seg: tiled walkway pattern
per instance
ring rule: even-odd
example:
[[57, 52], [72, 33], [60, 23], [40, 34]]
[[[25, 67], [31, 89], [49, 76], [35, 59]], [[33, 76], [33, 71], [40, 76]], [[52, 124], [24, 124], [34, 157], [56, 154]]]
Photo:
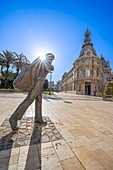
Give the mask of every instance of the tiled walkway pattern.
[[12, 148], [23, 147], [21, 146], [26, 146], [43, 143], [46, 142], [51, 142], [57, 140], [62, 139], [62, 137], [58, 130], [56, 128], [53, 123], [49, 118], [50, 117], [43, 117], [44, 122], [47, 122], [47, 125], [46, 123], [42, 124], [34, 124], [34, 120], [33, 117], [24, 117], [23, 119], [18, 122], [19, 130], [15, 131], [17, 132], [12, 132], [10, 126], [8, 119], [8, 118], [4, 121], [0, 127], [0, 151]]
[[[41, 156], [41, 164], [42, 170], [100, 170], [113, 170], [113, 102], [107, 102], [98, 97], [78, 96], [70, 94], [58, 94], [59, 98], [50, 99], [48, 98], [43, 99], [43, 116], [48, 119], [49, 122], [47, 126], [43, 127], [46, 129], [41, 131], [41, 136], [46, 136], [40, 144], [40, 142], [32, 145], [25, 145], [17, 147], [13, 147], [12, 149], [4, 150], [0, 152], [0, 170], [17, 170], [40, 170], [40, 154]], [[15, 93], [8, 96], [6, 94], [6, 98], [9, 97], [13, 99], [10, 102], [10, 106], [7, 104], [5, 111], [0, 105], [0, 111], [4, 111], [5, 116], [7, 117], [7, 109], [9, 114], [9, 107], [14, 108]], [[26, 113], [23, 119], [27, 120], [25, 117], [32, 117], [34, 113], [34, 105], [31, 106]], [[54, 132], [58, 138], [53, 139], [50, 137]], [[11, 138], [13, 144], [16, 139]], [[16, 98], [16, 102], [21, 99]], [[50, 126], [51, 127], [55, 130], [51, 130]], [[0, 99], [1, 102], [3, 95]], [[31, 137], [32, 140], [32, 134]]]

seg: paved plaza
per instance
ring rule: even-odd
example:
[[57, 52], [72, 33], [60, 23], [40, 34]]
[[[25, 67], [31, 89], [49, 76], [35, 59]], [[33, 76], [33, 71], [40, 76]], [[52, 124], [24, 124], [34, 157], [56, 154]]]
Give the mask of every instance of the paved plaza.
[[113, 168], [113, 102], [103, 101], [101, 97], [79, 95], [63, 93], [55, 93], [55, 95], [43, 95], [43, 119], [48, 123], [40, 125], [34, 124], [34, 102], [28, 109], [22, 119], [18, 123], [20, 128], [16, 133], [12, 132], [8, 121], [9, 117], [14, 111], [21, 101], [26, 97], [26, 93], [0, 93], [0, 170], [112, 170]]

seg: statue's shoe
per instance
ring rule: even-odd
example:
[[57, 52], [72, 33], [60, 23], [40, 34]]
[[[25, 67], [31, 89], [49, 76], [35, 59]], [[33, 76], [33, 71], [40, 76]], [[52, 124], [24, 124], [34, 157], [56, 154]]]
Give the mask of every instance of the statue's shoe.
[[36, 123], [34, 125], [36, 128], [41, 126], [42, 127], [47, 125], [47, 121], [44, 121], [40, 122], [38, 121], [33, 123]]
[[43, 120], [39, 121], [35, 120], [34, 123], [43, 124], [47, 123], [48, 122]]
[[11, 128], [14, 132], [15, 131], [19, 129], [19, 127], [17, 127], [17, 120], [11, 119], [10, 117], [9, 122], [11, 126]]

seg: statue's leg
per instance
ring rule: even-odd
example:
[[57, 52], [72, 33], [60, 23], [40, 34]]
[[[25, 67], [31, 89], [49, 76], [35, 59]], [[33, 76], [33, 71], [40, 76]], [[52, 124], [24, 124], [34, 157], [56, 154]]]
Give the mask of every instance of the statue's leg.
[[39, 82], [35, 84], [33, 88], [29, 93], [28, 95], [25, 99], [17, 108], [13, 114], [10, 118], [9, 120], [12, 130], [18, 129], [17, 128], [17, 120], [20, 120], [29, 106], [30, 106], [38, 94], [41, 92], [42, 88], [41, 85], [42, 87], [42, 82]]
[[42, 115], [42, 93], [41, 93], [36, 97], [35, 102], [35, 123], [42, 123], [43, 122]]

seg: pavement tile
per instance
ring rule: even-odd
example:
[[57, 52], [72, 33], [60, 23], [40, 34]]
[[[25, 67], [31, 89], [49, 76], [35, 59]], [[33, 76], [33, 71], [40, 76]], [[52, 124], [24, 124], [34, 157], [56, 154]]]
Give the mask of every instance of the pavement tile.
[[50, 155], [42, 157], [42, 170], [63, 170], [63, 169], [60, 163], [56, 154], [52, 154], [54, 155]]
[[7, 150], [0, 151], [0, 158], [6, 157], [10, 156], [11, 152], [11, 149]]
[[62, 128], [58, 129], [62, 136], [66, 141], [69, 140], [67, 141], [71, 140], [75, 140], [75, 137], [65, 128]]
[[110, 157], [106, 152], [101, 149], [97, 149], [99, 150], [92, 151], [92, 155], [97, 159], [99, 160], [97, 161], [99, 161], [101, 165], [104, 165], [102, 166], [106, 168], [104, 169], [111, 170], [113, 169], [113, 158]]
[[18, 163], [19, 155], [15, 155], [11, 156], [9, 161], [9, 165], [12, 164], [17, 164]]
[[83, 135], [84, 136], [88, 137], [89, 138], [95, 138], [97, 136], [95, 134], [90, 131], [86, 128], [82, 126], [78, 127], [77, 127], [81, 132]]
[[90, 139], [85, 136], [79, 136], [78, 138], [77, 136], [78, 141], [83, 145], [89, 150], [94, 150], [99, 149], [98, 145], [94, 144]]
[[17, 164], [11, 164], [13, 165], [9, 165], [8, 170], [19, 170], [17, 168]]
[[75, 157], [61, 161], [61, 164], [64, 170], [85, 170], [81, 163], [82, 162], [78, 162], [80, 161]]
[[103, 141], [98, 137], [94, 137], [96, 138], [90, 138], [90, 139], [93, 143], [97, 143]]
[[0, 170], [8, 170], [9, 166], [5, 167], [0, 168]]
[[73, 149], [74, 148], [83, 146], [82, 143], [81, 143], [77, 140], [79, 139], [71, 140], [70, 139], [66, 141], [70, 148]]
[[103, 141], [102, 142], [98, 142], [98, 144], [96, 145], [100, 146], [98, 147], [104, 151], [113, 159], [113, 145], [111, 145]]
[[85, 147], [81, 147], [79, 148], [73, 149], [73, 151], [80, 161], [85, 168], [85, 169], [90, 170], [105, 170], [105, 167], [100, 164], [99, 161], [96, 160], [99, 158], [96, 158], [92, 155], [90, 151], [88, 151]]
[[47, 148], [42, 148], [41, 152], [41, 156], [44, 156], [51, 155], [55, 154], [55, 150], [54, 147], [49, 147]]
[[74, 155], [72, 151], [64, 140], [59, 140], [51, 143], [53, 143], [53, 144], [59, 159], [61, 161], [68, 158], [74, 157]]
[[7, 167], [9, 164], [10, 157], [2, 157], [4, 158], [0, 158], [0, 168]]
[[29, 147], [30, 146], [23, 146], [25, 147], [20, 147], [20, 151], [18, 163], [18, 169], [21, 168], [23, 168], [24, 170], [26, 163], [27, 158]]
[[82, 136], [82, 134], [79, 129], [70, 129], [70, 133], [75, 137]]
[[39, 157], [37, 145], [32, 145], [30, 146], [22, 147], [20, 148], [20, 152], [18, 166], [18, 170], [26, 169], [27, 170], [37, 169], [40, 168], [40, 157]]
[[47, 142], [49, 143], [42, 143], [41, 146], [42, 148], [46, 148], [54, 146], [52, 144], [52, 142]]

